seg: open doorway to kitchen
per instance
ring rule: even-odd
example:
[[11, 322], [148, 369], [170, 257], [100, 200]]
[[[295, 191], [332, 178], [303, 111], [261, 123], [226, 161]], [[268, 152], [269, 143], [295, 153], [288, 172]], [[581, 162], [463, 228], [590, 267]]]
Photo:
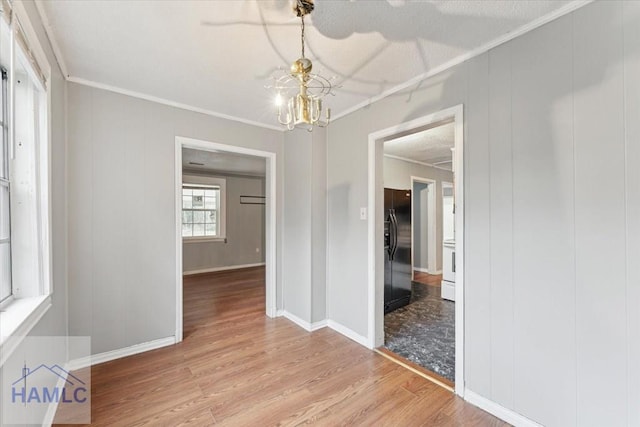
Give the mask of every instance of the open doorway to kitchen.
[[176, 337], [178, 342], [197, 331], [199, 326], [228, 321], [239, 315], [275, 316], [275, 158], [275, 154], [231, 146], [178, 137], [176, 141], [176, 248], [178, 276], [176, 280]]
[[462, 164], [462, 105], [370, 135], [370, 208], [373, 220], [370, 226], [370, 260], [372, 264], [370, 282], [370, 302], [372, 347], [378, 348], [380, 352], [422, 373], [449, 389], [462, 393], [462, 303], [463, 241]]

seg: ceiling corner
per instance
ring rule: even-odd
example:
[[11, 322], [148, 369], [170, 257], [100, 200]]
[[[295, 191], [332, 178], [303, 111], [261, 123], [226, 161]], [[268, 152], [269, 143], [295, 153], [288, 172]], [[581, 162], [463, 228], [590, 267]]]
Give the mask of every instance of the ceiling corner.
[[68, 68], [61, 51], [53, 30], [49, 22], [49, 19], [44, 8], [43, 1], [41, 0], [33, 0], [40, 17], [41, 22], [59, 68], [65, 80], [67, 80], [71, 77], [69, 73]]

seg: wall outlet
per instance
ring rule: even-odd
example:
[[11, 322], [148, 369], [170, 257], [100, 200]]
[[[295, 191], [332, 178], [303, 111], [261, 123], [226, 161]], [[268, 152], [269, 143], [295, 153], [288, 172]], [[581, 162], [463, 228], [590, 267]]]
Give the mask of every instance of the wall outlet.
[[260, 252], [260, 248], [256, 248], [256, 253], [259, 253]]
[[361, 207], [360, 210], [360, 219], [363, 220], [367, 220], [367, 208], [365, 207]]

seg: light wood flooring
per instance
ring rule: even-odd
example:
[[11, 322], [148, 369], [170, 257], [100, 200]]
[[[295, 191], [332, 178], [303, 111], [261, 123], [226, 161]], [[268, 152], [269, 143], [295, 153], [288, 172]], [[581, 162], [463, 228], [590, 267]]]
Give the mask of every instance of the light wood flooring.
[[350, 425], [375, 426], [502, 426], [506, 424], [458, 398], [448, 391], [327, 328], [309, 334], [285, 318], [269, 319], [264, 314], [264, 268], [188, 276], [184, 282], [185, 340], [180, 344], [94, 366], [92, 373], [92, 426], [199, 426], [214, 425], [245, 426], [296, 425], [312, 423], [323, 426]]
[[436, 286], [440, 287], [442, 279], [442, 274], [434, 275], [414, 270], [414, 277], [413, 281], [427, 285]]

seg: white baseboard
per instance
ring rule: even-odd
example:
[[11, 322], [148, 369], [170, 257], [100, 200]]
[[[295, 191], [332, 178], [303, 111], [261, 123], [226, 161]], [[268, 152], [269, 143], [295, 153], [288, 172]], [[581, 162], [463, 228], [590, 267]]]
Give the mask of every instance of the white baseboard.
[[156, 349], [168, 346], [175, 344], [175, 337], [172, 336], [143, 343], [120, 349], [97, 354], [91, 356], [73, 360], [69, 362], [69, 371], [80, 369], [110, 361]]
[[313, 323], [308, 322], [284, 310], [277, 310], [277, 317], [285, 317], [299, 326], [308, 331], [314, 331], [322, 328], [327, 327], [368, 348], [370, 348], [369, 343], [367, 338], [359, 334], [339, 323], [330, 319], [328, 319]]
[[417, 267], [413, 267], [413, 270], [416, 271], [433, 275], [437, 275], [442, 274], [442, 270], [430, 270], [426, 268]]
[[284, 310], [278, 310], [277, 316], [281, 316], [286, 318], [299, 326], [304, 329], [310, 332], [318, 330], [327, 326], [327, 319], [317, 322], [308, 322], [293, 314]]
[[228, 266], [210, 268], [204, 269], [185, 271], [183, 273], [184, 276], [198, 274], [209, 273], [214, 272], [231, 270], [248, 268], [255, 267], [263, 266], [267, 265], [264, 262], [260, 263], [248, 264]]
[[316, 322], [313, 322], [311, 325], [311, 331], [315, 331], [326, 327], [328, 326], [328, 320], [326, 319]]
[[542, 427], [542, 425], [534, 421], [529, 419], [518, 413], [502, 406], [466, 388], [464, 394], [464, 399], [468, 402], [489, 413], [516, 427]]
[[332, 329], [339, 333], [356, 342], [370, 349], [369, 341], [367, 338], [357, 333], [343, 325], [335, 321], [329, 319], [327, 322], [327, 326]]

